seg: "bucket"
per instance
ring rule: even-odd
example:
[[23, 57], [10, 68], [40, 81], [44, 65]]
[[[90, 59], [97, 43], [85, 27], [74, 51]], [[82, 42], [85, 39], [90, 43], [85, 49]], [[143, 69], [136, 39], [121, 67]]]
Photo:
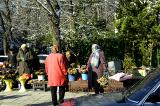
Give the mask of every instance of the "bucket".
[[69, 74], [68, 76], [68, 80], [71, 81], [75, 81], [75, 75]]
[[88, 74], [84, 73], [82, 73], [81, 76], [82, 76], [82, 80], [88, 80]]
[[38, 75], [38, 80], [45, 80], [44, 77], [44, 75]]

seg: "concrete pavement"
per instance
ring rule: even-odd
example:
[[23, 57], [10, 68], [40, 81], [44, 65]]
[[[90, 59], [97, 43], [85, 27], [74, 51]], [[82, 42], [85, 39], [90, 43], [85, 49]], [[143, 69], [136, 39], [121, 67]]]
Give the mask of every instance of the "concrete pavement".
[[[16, 90], [9, 92], [0, 92], [0, 106], [49, 106], [53, 105], [51, 103], [51, 96], [50, 91], [46, 91], [46, 92], [39, 90], [35, 91], [35, 92], [30, 89], [31, 90], [29, 90], [25, 92], [18, 92], [18, 90]], [[75, 99], [79, 97], [86, 96], [89, 94], [86, 92], [80, 92], [74, 93], [70, 92], [66, 92], [65, 96], [65, 100], [70, 99]]]

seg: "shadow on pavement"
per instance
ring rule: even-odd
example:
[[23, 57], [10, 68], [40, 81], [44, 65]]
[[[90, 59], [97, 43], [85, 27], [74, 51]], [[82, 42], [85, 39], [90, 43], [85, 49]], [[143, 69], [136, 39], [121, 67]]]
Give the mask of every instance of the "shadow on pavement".
[[10, 96], [2, 96], [1, 95], [0, 100], [7, 99], [13, 99], [22, 97], [27, 96], [31, 96], [29, 95], [14, 95]]
[[[76, 102], [75, 99], [66, 99], [63, 101], [65, 102], [57, 106], [76, 106]], [[44, 102], [46, 103], [41, 103], [26, 105], [29, 106], [52, 106], [52, 103], [50, 102]]]
[[51, 106], [53, 104], [50, 102], [43, 102], [45, 103], [40, 103], [27, 105], [28, 106]]

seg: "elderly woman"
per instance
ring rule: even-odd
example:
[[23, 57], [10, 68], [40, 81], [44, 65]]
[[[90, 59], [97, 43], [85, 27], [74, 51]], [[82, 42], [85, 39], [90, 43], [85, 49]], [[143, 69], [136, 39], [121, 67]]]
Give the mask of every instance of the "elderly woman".
[[17, 58], [18, 65], [17, 69], [18, 67], [18, 71], [19, 75], [21, 75], [25, 73], [26, 73], [30, 74], [31, 70], [31, 61], [33, 58], [33, 57], [30, 50], [28, 49], [26, 44], [22, 44], [20, 48], [16, 58]]
[[101, 85], [97, 82], [97, 78], [98, 79], [103, 76], [104, 71], [106, 71], [107, 67], [105, 59], [104, 53], [101, 49], [100, 51], [100, 46], [96, 44], [93, 44], [92, 47], [92, 52], [89, 58], [87, 65], [87, 69], [89, 74], [88, 75], [88, 82], [89, 88], [92, 88], [93, 86], [95, 93], [96, 94], [103, 93], [104, 91], [102, 86], [99, 86]]

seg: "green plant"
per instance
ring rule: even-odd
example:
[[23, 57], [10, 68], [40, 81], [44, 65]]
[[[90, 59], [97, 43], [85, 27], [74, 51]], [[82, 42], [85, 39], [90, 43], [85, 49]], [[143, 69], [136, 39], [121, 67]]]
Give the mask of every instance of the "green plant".
[[123, 63], [124, 71], [125, 69], [126, 73], [132, 73], [134, 67], [136, 67], [135, 63], [132, 57], [130, 56], [128, 55], [130, 54], [125, 54], [124, 60]]
[[45, 75], [46, 74], [44, 69], [41, 69], [37, 71], [36, 70], [35, 75]]
[[141, 40], [139, 44], [138, 44], [140, 52], [142, 56], [142, 64], [145, 66], [150, 66], [151, 64], [152, 57], [153, 49], [156, 45], [157, 44], [157, 40], [155, 39], [151, 39], [147, 40], [143, 39], [144, 40]]
[[79, 71], [79, 73], [86, 73], [87, 72], [86, 68], [88, 67], [86, 65], [82, 65]]

